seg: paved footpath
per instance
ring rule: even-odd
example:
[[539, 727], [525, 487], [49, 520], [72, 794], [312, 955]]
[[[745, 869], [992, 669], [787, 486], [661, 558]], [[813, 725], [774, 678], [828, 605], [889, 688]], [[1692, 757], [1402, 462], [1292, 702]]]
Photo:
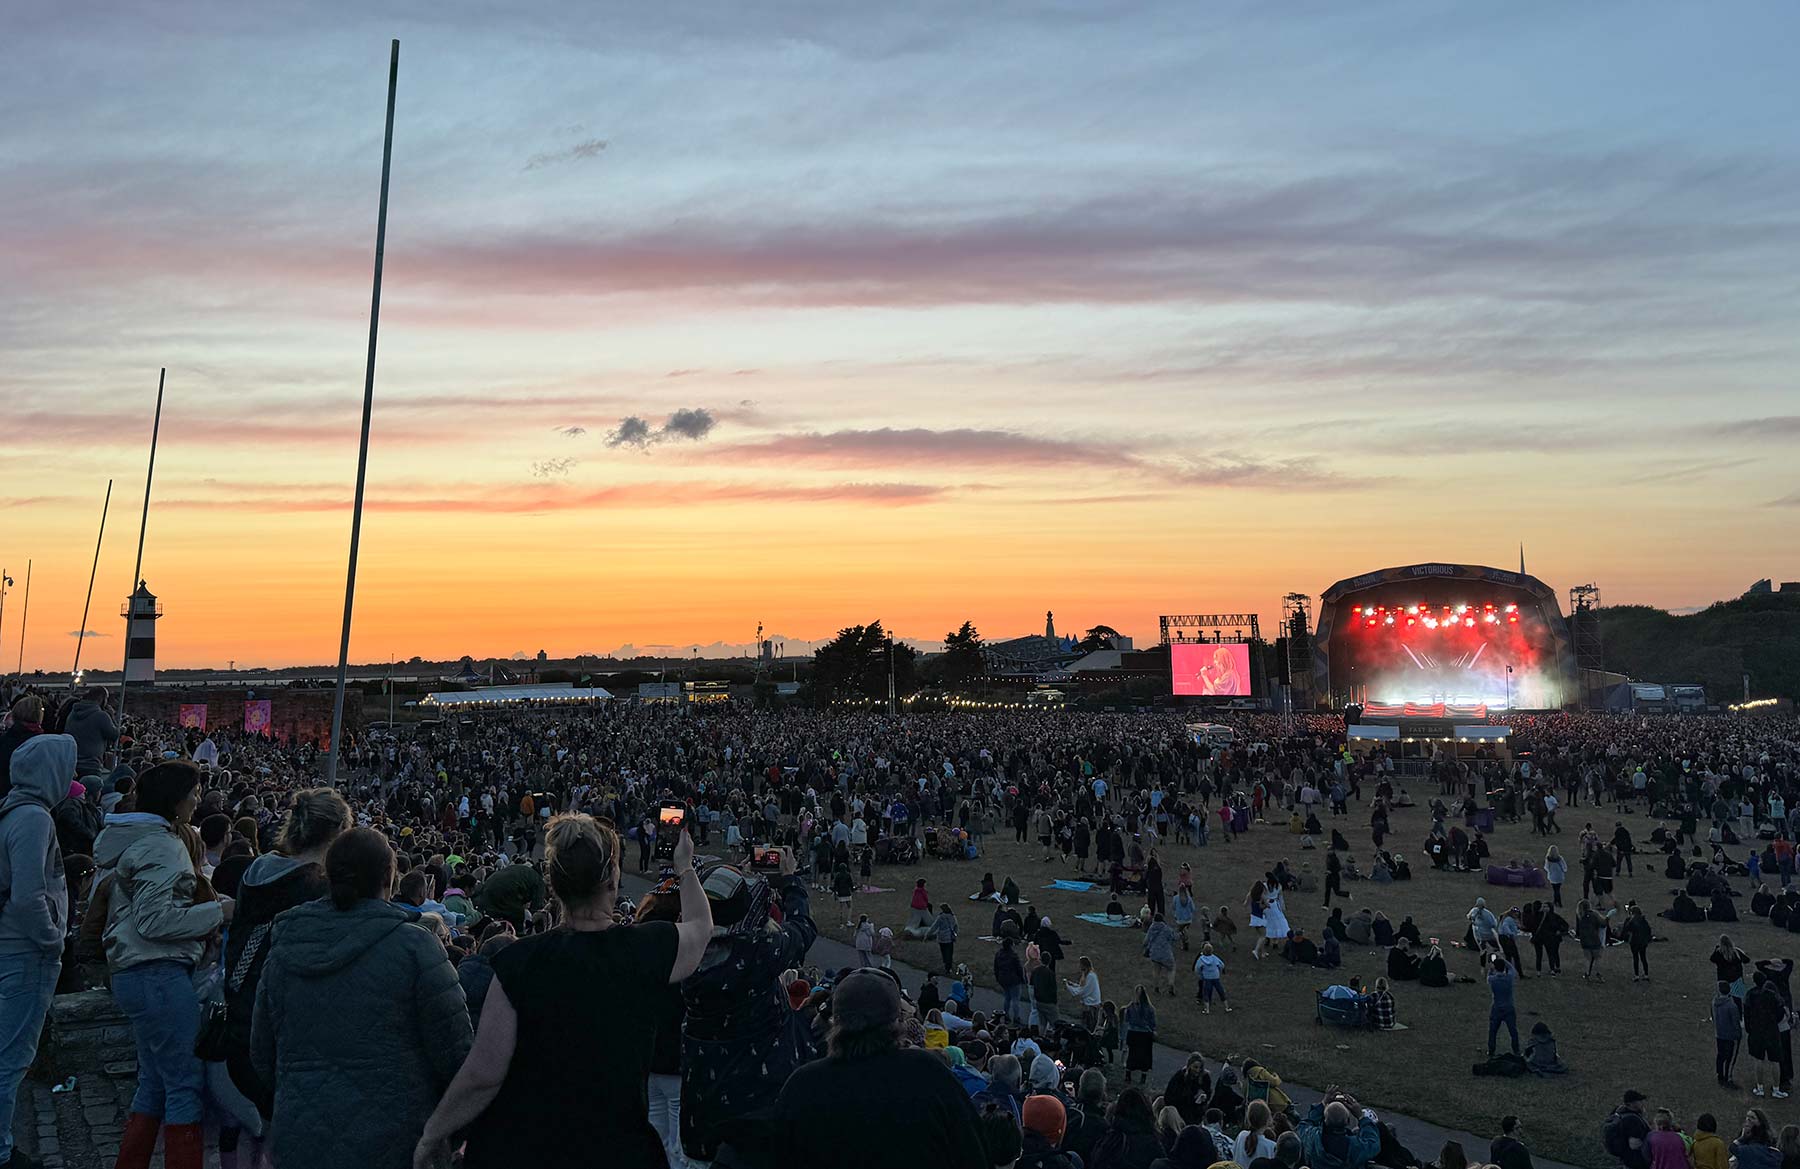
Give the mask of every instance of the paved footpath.
[[[1473, 1161], [1484, 1162], [1493, 1134], [1481, 1136], [1467, 1132], [1452, 1130], [1392, 1111], [1379, 1110], [1380, 1118], [1393, 1127], [1401, 1142], [1426, 1164], [1434, 1160], [1445, 1141], [1457, 1140]], [[834, 938], [825, 929], [808, 954], [808, 965], [833, 970], [861, 964], [855, 947]], [[1154, 1048], [1151, 1088], [1156, 1089], [1185, 1064], [1189, 1052], [1159, 1042]], [[1284, 1079], [1283, 1089], [1303, 1112], [1321, 1098], [1321, 1092]], [[915, 994], [924, 983], [925, 971], [896, 960], [892, 966], [910, 992]], [[1000, 992], [979, 986], [975, 991], [975, 1007], [989, 1014], [1001, 1012], [1003, 1003]], [[622, 882], [628, 896], [638, 896], [650, 887], [642, 878], [627, 875]], [[1533, 1154], [1533, 1164], [1540, 1169], [1574, 1169], [1566, 1164]], [[1208, 1060], [1209, 1067], [1216, 1072], [1218, 1061]], [[1346, 1085], [1353, 1093], [1355, 1085]]]

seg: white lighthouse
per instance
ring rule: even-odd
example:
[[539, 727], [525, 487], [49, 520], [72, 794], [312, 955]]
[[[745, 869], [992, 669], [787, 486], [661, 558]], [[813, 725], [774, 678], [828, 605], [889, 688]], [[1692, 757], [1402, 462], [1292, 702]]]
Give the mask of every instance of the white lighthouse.
[[155, 596], [148, 591], [145, 582], [141, 581], [121, 608], [121, 615], [127, 619], [128, 625], [124, 680], [127, 685], [137, 683], [150, 684], [154, 682], [155, 668], [155, 623], [162, 615], [162, 606]]

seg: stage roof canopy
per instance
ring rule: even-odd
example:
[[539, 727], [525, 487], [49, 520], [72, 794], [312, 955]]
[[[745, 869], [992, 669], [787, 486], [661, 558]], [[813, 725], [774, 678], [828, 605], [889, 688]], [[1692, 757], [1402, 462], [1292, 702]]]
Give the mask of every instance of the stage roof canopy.
[[468, 709], [525, 703], [542, 705], [553, 704], [572, 704], [609, 700], [613, 696], [605, 689], [588, 687], [576, 688], [567, 683], [557, 684], [506, 686], [490, 687], [469, 691], [431, 692], [420, 702], [420, 706], [443, 709]]

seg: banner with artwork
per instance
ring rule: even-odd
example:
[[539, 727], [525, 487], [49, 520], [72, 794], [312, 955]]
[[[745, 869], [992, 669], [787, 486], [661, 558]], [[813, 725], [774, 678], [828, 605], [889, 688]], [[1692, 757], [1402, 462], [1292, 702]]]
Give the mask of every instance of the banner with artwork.
[[196, 704], [180, 704], [178, 718], [178, 725], [183, 728], [199, 729], [205, 731], [207, 723], [207, 704], [203, 703]]
[[271, 728], [272, 704], [270, 700], [245, 701], [244, 708], [244, 729], [247, 734], [268, 736]]

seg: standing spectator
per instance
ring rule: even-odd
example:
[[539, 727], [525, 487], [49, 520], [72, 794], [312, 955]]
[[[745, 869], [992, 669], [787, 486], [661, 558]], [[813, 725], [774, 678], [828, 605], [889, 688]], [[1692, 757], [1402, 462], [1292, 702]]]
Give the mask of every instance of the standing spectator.
[[282, 912], [330, 894], [323, 863], [328, 846], [352, 826], [352, 813], [345, 799], [333, 789], [319, 788], [297, 792], [277, 841], [277, 850], [254, 860], [243, 874], [232, 929], [224, 952], [225, 992], [228, 1008], [227, 1069], [238, 1090], [256, 1106], [266, 1126], [273, 1116], [274, 1098], [269, 1086], [256, 1074], [251, 1061], [252, 1026], [258, 985], [266, 964], [275, 920]]
[[1175, 963], [1174, 959], [1176, 934], [1160, 912], [1154, 914], [1153, 920], [1145, 934], [1143, 953], [1153, 966], [1153, 980], [1160, 980], [1165, 984], [1167, 995], [1175, 995]]
[[1686, 1140], [1675, 1124], [1672, 1113], [1667, 1108], [1658, 1108], [1654, 1114], [1651, 1131], [1645, 1142], [1652, 1169], [1693, 1169]]
[[788, 1078], [775, 1108], [783, 1163], [803, 1166], [840, 1164], [850, 1148], [860, 1169], [989, 1169], [974, 1106], [967, 1092], [935, 1054], [900, 1047], [902, 1001], [899, 986], [888, 971], [858, 970], [842, 980], [833, 993], [827, 1058], [803, 1065]]
[[99, 776], [107, 771], [105, 756], [117, 744], [119, 729], [108, 710], [108, 693], [104, 687], [91, 687], [70, 708], [62, 730], [74, 738], [77, 749], [77, 776]]
[[4, 798], [10, 786], [10, 761], [17, 748], [30, 738], [42, 733], [45, 708], [43, 699], [35, 695], [25, 695], [14, 702], [10, 710], [11, 720], [4, 732], [0, 732], [0, 799]]
[[1215, 953], [1211, 943], [1203, 943], [1202, 950], [1195, 963], [1195, 971], [1198, 977], [1197, 1000], [1201, 1005], [1203, 1014], [1210, 1014], [1212, 998], [1218, 998], [1228, 1014], [1232, 1009], [1223, 987], [1222, 978], [1224, 963]]
[[1495, 955], [1491, 959], [1490, 970], [1487, 978], [1491, 999], [1488, 1033], [1488, 1051], [1490, 1059], [1495, 1055], [1498, 1032], [1503, 1024], [1508, 1031], [1513, 1055], [1519, 1055], [1520, 1049], [1515, 1000], [1516, 977], [1505, 958]]
[[1127, 1050], [1125, 1083], [1129, 1084], [1133, 1072], [1138, 1073], [1140, 1084], [1147, 1084], [1152, 1065], [1155, 1035], [1157, 1027], [1156, 1013], [1145, 987], [1141, 985], [1136, 988], [1135, 1000], [1126, 1006], [1122, 1019], [1122, 1030]]
[[1645, 1143], [1650, 1131], [1643, 1117], [1643, 1108], [1646, 1096], [1633, 1089], [1624, 1091], [1620, 1104], [1608, 1116], [1602, 1127], [1604, 1150], [1626, 1169], [1650, 1169]]
[[182, 836], [199, 802], [199, 770], [190, 762], [174, 761], [153, 766], [138, 780], [136, 812], [113, 816], [96, 841], [97, 882], [104, 881], [107, 911], [104, 944], [115, 1000], [130, 1022], [138, 1053], [138, 1079], [121, 1143], [116, 1169], [147, 1169], [161, 1129], [167, 1169], [199, 1169], [203, 1161], [203, 1066], [193, 1053], [200, 1019], [193, 977], [210, 937], [232, 918], [232, 903], [215, 899]]
[[470, 1049], [472, 1029], [456, 974], [435, 934], [418, 924], [420, 915], [390, 902], [395, 882], [395, 857], [383, 835], [369, 828], [354, 828], [338, 836], [327, 849], [324, 865], [330, 896], [285, 912], [274, 927], [258, 991], [252, 1029], [252, 1061], [259, 1076], [274, 1089], [273, 1158], [277, 1165], [304, 1165], [312, 1169], [403, 1169], [411, 1165], [422, 1128]]
[[1715, 1031], [1715, 1074], [1718, 1085], [1736, 1089], [1737, 1085], [1732, 1077], [1739, 1044], [1743, 1035], [1743, 1020], [1742, 1009], [1731, 993], [1731, 983], [1720, 980], [1712, 1006], [1712, 1015]]
[[1743, 1021], [1749, 1055], [1756, 1063], [1756, 1082], [1751, 1095], [1759, 1097], [1764, 1095], [1763, 1078], [1765, 1065], [1769, 1068], [1773, 1082], [1770, 1092], [1777, 1099], [1787, 1098], [1789, 1093], [1780, 1086], [1781, 1027], [1787, 1022], [1786, 1007], [1763, 971], [1756, 971], [1754, 983], [1744, 999]]
[[1605, 918], [1595, 911], [1586, 899], [1578, 903], [1574, 930], [1586, 962], [1586, 968], [1583, 973], [1583, 980], [1604, 981], [1598, 971], [1598, 965], [1602, 954], [1606, 936]]
[[39, 1037], [59, 979], [68, 920], [68, 884], [50, 810], [66, 796], [75, 775], [76, 745], [71, 736], [37, 734], [23, 741], [12, 753], [11, 785], [0, 808], [0, 1165], [32, 1169], [38, 1164], [13, 1148], [14, 1107], [18, 1086], [35, 1058]]
[[1691, 1152], [1695, 1169], [1728, 1169], [1728, 1154], [1725, 1146], [1717, 1131], [1717, 1121], [1711, 1113], [1702, 1113], [1696, 1121]]
[[939, 946], [944, 974], [954, 974], [954, 959], [955, 945], [958, 935], [958, 924], [950, 905], [946, 903], [940, 906], [939, 914], [933, 922], [927, 936], [936, 941]]
[[1052, 966], [1040, 956], [1040, 961], [1033, 966], [1029, 974], [1029, 982], [1040, 1031], [1044, 1035], [1054, 1035], [1059, 1020], [1058, 1001], [1058, 979]]
[[1530, 1153], [1522, 1138], [1523, 1126], [1519, 1116], [1508, 1114], [1501, 1118], [1501, 1135], [1492, 1141], [1490, 1147], [1490, 1161], [1500, 1169], [1534, 1169]]
[[1065, 982], [1066, 989], [1080, 1005], [1082, 1026], [1090, 1032], [1096, 1030], [1099, 1020], [1099, 1008], [1102, 1000], [1100, 986], [1090, 958], [1084, 955], [1078, 961], [1078, 980]]
[[1026, 980], [1023, 965], [1015, 948], [1012, 930], [1010, 924], [1002, 935], [993, 963], [993, 970], [997, 984], [1002, 992], [1004, 1003], [1003, 1010], [1008, 1021], [1015, 1024], [1023, 1022], [1022, 998]]
[[1633, 965], [1633, 981], [1650, 981], [1648, 949], [1652, 939], [1651, 926], [1640, 907], [1635, 904], [1630, 906], [1622, 932], [1630, 949]]
[[[420, 1158], [443, 1151], [454, 1134], [474, 1124], [466, 1161], [470, 1169], [523, 1165], [555, 1169], [591, 1165], [596, 1141], [607, 1150], [607, 1163], [626, 1169], [661, 1169], [669, 1161], [663, 1141], [650, 1123], [646, 1089], [662, 1011], [651, 1009], [665, 991], [696, 971], [713, 927], [710, 905], [693, 864], [693, 838], [681, 831], [673, 857], [682, 921], [616, 925], [613, 917], [620, 879], [621, 843], [613, 829], [586, 815], [566, 814], [551, 820], [545, 836], [549, 885], [563, 913], [560, 928], [515, 942], [494, 957], [495, 978], [486, 998], [479, 1037], [417, 1140]], [[608, 995], [594, 995], [596, 986], [608, 987]]]
[[1552, 904], [1559, 908], [1563, 906], [1562, 887], [1566, 880], [1568, 867], [1566, 861], [1561, 855], [1557, 846], [1553, 845], [1547, 849], [1544, 864], [1545, 878], [1552, 891]]

